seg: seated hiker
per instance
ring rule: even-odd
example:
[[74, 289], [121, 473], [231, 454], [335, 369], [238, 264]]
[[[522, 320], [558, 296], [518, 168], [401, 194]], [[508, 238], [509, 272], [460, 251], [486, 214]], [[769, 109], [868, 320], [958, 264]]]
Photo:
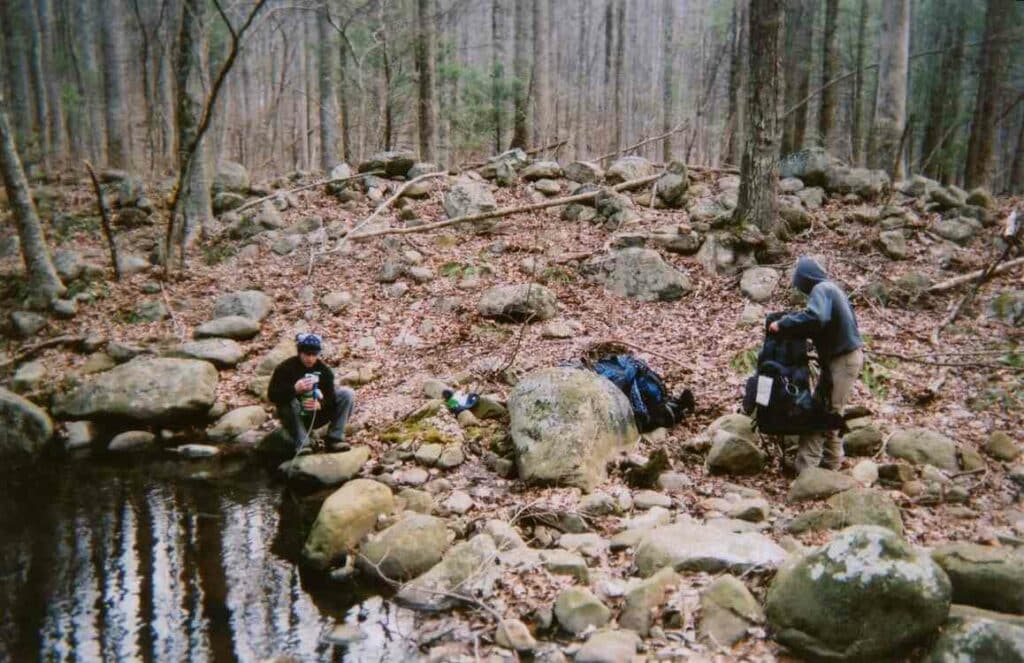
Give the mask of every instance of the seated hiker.
[[[828, 278], [822, 267], [811, 258], [805, 256], [798, 258], [792, 284], [809, 297], [805, 310], [786, 315], [770, 323], [767, 331], [781, 336], [811, 338], [818, 353], [822, 372], [816, 388], [823, 402], [830, 404], [833, 411], [841, 413], [863, 366], [863, 342], [859, 333], [856, 317], [847, 296], [839, 286]], [[835, 431], [801, 435], [794, 468], [798, 474], [808, 467], [822, 466], [828, 469], [838, 469], [843, 459], [842, 445]]]
[[281, 363], [272, 374], [268, 389], [269, 398], [277, 408], [277, 415], [282, 425], [295, 442], [298, 453], [310, 452], [309, 433], [315, 428], [330, 424], [324, 441], [331, 450], [345, 450], [345, 427], [353, 408], [355, 395], [353, 390], [342, 386], [336, 386], [332, 370], [321, 361], [322, 341], [318, 334], [302, 333], [296, 336], [297, 354]]

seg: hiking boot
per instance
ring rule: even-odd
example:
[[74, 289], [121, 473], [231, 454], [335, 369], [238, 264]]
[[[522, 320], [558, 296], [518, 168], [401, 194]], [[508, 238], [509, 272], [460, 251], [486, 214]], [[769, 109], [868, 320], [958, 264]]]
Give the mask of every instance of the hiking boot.
[[326, 448], [333, 452], [343, 452], [351, 449], [351, 445], [344, 440], [333, 440], [327, 439], [325, 442]]
[[312, 440], [307, 437], [302, 438], [297, 445], [296, 454], [298, 456], [307, 455], [313, 452]]

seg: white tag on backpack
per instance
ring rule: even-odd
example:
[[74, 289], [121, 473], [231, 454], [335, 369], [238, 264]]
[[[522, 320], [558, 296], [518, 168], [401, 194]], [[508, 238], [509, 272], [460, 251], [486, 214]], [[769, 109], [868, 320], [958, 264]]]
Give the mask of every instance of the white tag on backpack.
[[765, 376], [758, 376], [757, 390], [755, 402], [759, 405], [767, 407], [770, 402], [773, 380], [772, 378]]

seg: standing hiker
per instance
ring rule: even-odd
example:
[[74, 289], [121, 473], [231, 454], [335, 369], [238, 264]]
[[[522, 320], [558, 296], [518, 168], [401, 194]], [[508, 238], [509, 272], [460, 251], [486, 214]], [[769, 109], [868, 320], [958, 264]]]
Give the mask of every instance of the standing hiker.
[[[822, 369], [817, 390], [822, 401], [831, 405], [832, 410], [841, 414], [863, 365], [863, 342], [859, 333], [856, 317], [846, 294], [837, 284], [830, 280], [822, 267], [812, 258], [805, 256], [798, 258], [792, 284], [809, 298], [804, 311], [789, 314], [771, 323], [768, 329], [770, 333], [811, 339], [817, 351]], [[834, 430], [823, 433], [808, 433], [800, 436], [795, 468], [798, 474], [806, 468], [822, 466], [828, 469], [838, 469], [843, 459], [842, 443]]]
[[309, 433], [315, 428], [330, 424], [325, 440], [327, 447], [333, 450], [345, 450], [345, 427], [354, 405], [355, 394], [352, 389], [341, 386], [336, 387], [332, 370], [321, 361], [322, 340], [317, 334], [301, 333], [296, 336], [296, 355], [279, 364], [272, 375], [268, 389], [269, 398], [277, 408], [277, 417], [295, 442], [298, 453], [309, 453]]

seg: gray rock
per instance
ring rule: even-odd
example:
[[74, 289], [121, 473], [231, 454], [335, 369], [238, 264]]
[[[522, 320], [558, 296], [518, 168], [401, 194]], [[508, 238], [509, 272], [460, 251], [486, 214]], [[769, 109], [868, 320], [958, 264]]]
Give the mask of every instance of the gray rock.
[[717, 648], [722, 647], [728, 648], [746, 638], [750, 629], [762, 626], [765, 620], [765, 615], [760, 605], [741, 581], [735, 577], [727, 574], [718, 578], [704, 589], [700, 596], [701, 612], [701, 620], [699, 624], [699, 632], [702, 639]]
[[352, 479], [332, 493], [322, 504], [302, 550], [302, 557], [314, 568], [325, 570], [334, 565], [347, 554], [352, 553], [364, 536], [373, 530], [380, 515], [390, 512], [394, 506], [394, 499], [389, 488], [381, 483], [366, 479]]
[[650, 490], [640, 490], [635, 493], [633, 497], [635, 508], [641, 510], [647, 510], [656, 506], [667, 508], [671, 508], [672, 504], [672, 499], [668, 496], [658, 492]]
[[610, 291], [620, 296], [645, 301], [672, 301], [680, 298], [693, 288], [689, 277], [664, 261], [655, 250], [641, 248], [629, 248], [612, 252], [585, 265], [583, 271], [590, 279], [601, 283]]
[[11, 325], [16, 336], [23, 338], [27, 338], [36, 334], [46, 326], [47, 322], [45, 317], [37, 313], [26, 311], [16, 311], [10, 314]]
[[900, 509], [888, 496], [881, 492], [864, 488], [855, 488], [835, 494], [826, 501], [838, 517], [838, 523], [832, 528], [840, 528], [855, 525], [875, 525], [887, 528], [902, 537], [904, 530]]
[[226, 338], [236, 340], [247, 340], [259, 334], [261, 326], [258, 320], [240, 315], [230, 315], [222, 317], [218, 317], [201, 325], [194, 330], [194, 338], [198, 339], [209, 338]]
[[654, 612], [663, 606], [667, 599], [669, 593], [677, 587], [681, 580], [680, 576], [670, 567], [666, 567], [657, 572], [633, 586], [625, 595], [625, 603], [618, 620], [620, 626], [633, 631], [646, 638], [654, 624]]
[[930, 663], [959, 663], [969, 661], [998, 661], [1008, 663], [1024, 663], [1024, 627], [1009, 624], [982, 618], [951, 619], [925, 659]]
[[963, 217], [942, 219], [935, 223], [934, 228], [935, 233], [943, 238], [962, 245], [968, 244], [980, 230], [981, 226], [976, 220]]
[[603, 218], [605, 227], [609, 229], [614, 230], [637, 221], [640, 217], [636, 212], [632, 199], [626, 195], [607, 188], [601, 188], [594, 200], [595, 207], [597, 214]]
[[418, 486], [426, 483], [429, 478], [428, 472], [421, 468], [408, 468], [396, 472], [394, 476], [396, 483], [406, 485]]
[[1008, 325], [1019, 327], [1024, 326], [1024, 290], [1006, 290], [997, 294], [989, 301], [986, 314], [991, 318]]
[[584, 583], [588, 582], [588, 569], [585, 559], [579, 555], [564, 549], [540, 550], [540, 560], [545, 569], [555, 575], [564, 575], [571, 576], [580, 582]]
[[455, 183], [445, 194], [443, 200], [443, 207], [448, 219], [491, 211], [497, 208], [497, 204], [487, 184], [463, 177], [458, 179]]
[[497, 561], [497, 550], [491, 537], [485, 534], [478, 534], [468, 541], [452, 547], [438, 564], [402, 587], [396, 596], [398, 602], [411, 608], [428, 611], [440, 611], [456, 606], [460, 601], [451, 594], [460, 594], [486, 600], [491, 594], [501, 569]]
[[780, 178], [798, 178], [809, 186], [824, 184], [826, 180], [826, 171], [833, 162], [833, 158], [821, 148], [812, 148], [787, 155], [780, 161]]
[[899, 183], [896, 188], [905, 195], [918, 198], [925, 196], [933, 189], [942, 187], [938, 182], [921, 175], [914, 175], [909, 180]]
[[442, 504], [445, 511], [453, 514], [462, 515], [470, 511], [475, 505], [472, 497], [463, 491], [455, 490], [449, 496]]
[[599, 491], [595, 491], [583, 497], [579, 504], [579, 511], [587, 515], [598, 516], [609, 515], [616, 512], [617, 509], [615, 500], [609, 495]]
[[656, 169], [652, 163], [644, 157], [636, 156], [626, 156], [617, 159], [607, 171], [605, 177], [606, 181], [610, 184], [616, 184], [656, 174]]
[[741, 435], [725, 429], [719, 429], [712, 432], [712, 445], [706, 460], [706, 466], [709, 472], [714, 473], [733, 475], [747, 475], [759, 473], [767, 461], [767, 456], [754, 441], [753, 435]]
[[628, 400], [612, 383], [589, 371], [558, 367], [538, 370], [529, 374], [517, 383], [510, 397], [511, 434], [515, 448], [519, 476], [526, 481], [547, 482], [575, 485], [590, 491], [606, 478], [606, 462], [620, 451], [632, 448], [639, 436]]
[[803, 470], [791, 486], [787, 496], [787, 501], [794, 502], [823, 499], [840, 492], [852, 489], [857, 487], [857, 482], [851, 476], [834, 471], [815, 467], [810, 467]]
[[428, 515], [414, 514], [405, 516], [389, 528], [368, 537], [361, 546], [358, 564], [367, 571], [391, 580], [407, 580], [423, 574], [440, 562], [449, 545], [445, 520]]
[[271, 245], [271, 251], [278, 255], [283, 256], [291, 254], [300, 245], [302, 241], [301, 237], [290, 235], [286, 235], [275, 240]]
[[655, 189], [659, 198], [669, 207], [681, 207], [685, 202], [689, 184], [685, 163], [674, 161], [667, 166], [667, 172], [656, 181]]
[[495, 641], [499, 646], [522, 653], [533, 652], [537, 647], [537, 643], [527, 627], [520, 621], [516, 619], [504, 619], [499, 622], [495, 635]]
[[353, 297], [351, 293], [347, 291], [336, 291], [324, 295], [321, 301], [326, 308], [333, 314], [337, 314], [345, 310], [353, 302]]
[[539, 179], [534, 184], [534, 188], [539, 192], [547, 196], [555, 196], [561, 193], [562, 188], [560, 183], [551, 179]]
[[171, 355], [207, 361], [220, 368], [230, 368], [239, 363], [246, 355], [245, 349], [233, 340], [222, 338], [207, 338], [183, 343], [174, 350]]
[[564, 172], [565, 179], [582, 184], [597, 183], [604, 179], [604, 171], [597, 162], [576, 161], [565, 167]]
[[61, 279], [66, 283], [77, 279], [84, 272], [85, 265], [80, 255], [76, 252], [63, 249], [59, 249], [54, 252], [53, 259], [53, 265]]
[[538, 161], [529, 165], [519, 173], [520, 177], [526, 181], [534, 181], [546, 179], [551, 180], [562, 177], [563, 171], [560, 165], [554, 161]]
[[598, 627], [607, 624], [611, 617], [611, 611], [595, 596], [588, 589], [580, 587], [569, 587], [561, 592], [556, 600], [554, 610], [555, 616], [561, 628], [570, 633], [578, 635], [591, 626]]
[[510, 187], [515, 185], [518, 179], [515, 168], [511, 164], [506, 161], [500, 161], [494, 165], [494, 175], [495, 183], [501, 187]]
[[758, 304], [745, 304], [740, 317], [740, 325], [749, 327], [759, 326], [763, 324], [766, 316], [766, 312], [764, 307]]
[[1000, 431], [993, 431], [988, 440], [985, 447], [985, 452], [994, 458], [1003, 461], [1013, 461], [1021, 454], [1020, 450], [1007, 433]]
[[53, 436], [53, 424], [48, 414], [32, 402], [6, 389], [0, 388], [0, 457], [7, 459], [22, 459], [37, 455]]
[[870, 486], [876, 483], [879, 477], [879, 468], [878, 464], [871, 460], [865, 459], [857, 463], [851, 470], [851, 476], [860, 483], [865, 486]]
[[160, 300], [149, 300], [138, 303], [133, 310], [133, 315], [137, 321], [151, 322], [155, 322], [163, 320], [169, 317], [169, 313], [164, 303]]
[[607, 552], [608, 548], [608, 541], [596, 533], [565, 533], [558, 539], [558, 546], [563, 549], [572, 552], [579, 552], [590, 558], [599, 558]]
[[843, 436], [842, 441], [844, 451], [847, 456], [874, 456], [882, 446], [883, 438], [882, 433], [872, 426], [866, 426], [861, 428], [855, 429]]
[[740, 290], [750, 301], [761, 302], [770, 299], [778, 284], [781, 276], [777, 270], [766, 267], [753, 267], [744, 271], [740, 282]]
[[152, 432], [146, 431], [127, 431], [119, 434], [112, 438], [108, 445], [107, 450], [113, 452], [135, 452], [148, 450], [155, 445], [156, 437]]
[[813, 210], [820, 209], [824, 203], [825, 199], [825, 190], [819, 187], [810, 187], [799, 190], [795, 195], [808, 210]]
[[97, 439], [95, 426], [92, 422], [86, 421], [71, 421], [65, 423], [65, 435], [64, 444], [67, 451], [88, 447]]
[[886, 445], [886, 452], [889, 456], [906, 460], [913, 464], [928, 464], [949, 471], [957, 471], [959, 467], [957, 460], [957, 450], [956, 443], [941, 433], [924, 428], [913, 428], [894, 432]]
[[259, 428], [267, 419], [267, 415], [262, 406], [255, 405], [238, 408], [224, 414], [207, 432], [207, 437], [212, 441], [219, 443], [229, 442], [242, 433]]
[[259, 290], [247, 290], [223, 294], [216, 300], [214, 308], [214, 318], [221, 318], [232, 316], [241, 316], [257, 321], [261, 321], [272, 311], [272, 302], [268, 296]]
[[766, 606], [767, 619], [776, 640], [802, 656], [832, 660], [874, 660], [891, 657], [931, 636], [946, 619], [949, 610], [951, 590], [949, 581], [942, 569], [926, 555], [919, 553], [888, 529], [869, 526], [856, 526], [844, 530], [829, 543], [785, 566], [778, 572], [768, 591]]
[[491, 287], [483, 293], [477, 304], [477, 310], [483, 317], [514, 322], [540, 322], [554, 317], [557, 313], [557, 297], [547, 288], [538, 284], [516, 284]]
[[574, 659], [575, 663], [629, 663], [636, 659], [636, 653], [641, 645], [640, 639], [634, 632], [627, 630], [609, 630], [605, 629], [594, 632], [577, 652]]
[[906, 240], [903, 230], [895, 229], [897, 230], [886, 230], [879, 233], [878, 244], [882, 253], [891, 259], [896, 260], [903, 260], [907, 258], [908, 252]]
[[212, 206], [213, 212], [218, 215], [235, 209], [242, 206], [245, 202], [245, 196], [232, 192], [219, 192], [213, 196]]
[[753, 533], [738, 534], [726, 532], [717, 528], [691, 523], [678, 523], [673, 525], [652, 529], [644, 535], [636, 551], [635, 565], [640, 575], [647, 577], [669, 564], [676, 570], [701, 571], [713, 573], [725, 570], [737, 573], [743, 573], [753, 568], [774, 569], [786, 559], [785, 551], [764, 535]]
[[185, 459], [197, 459], [210, 458], [219, 455], [221, 451], [220, 448], [212, 445], [194, 444], [185, 444], [174, 448], [175, 452]]
[[214, 193], [218, 193], [222, 191], [230, 191], [244, 194], [249, 192], [250, 184], [250, 177], [248, 171], [240, 163], [229, 161], [220, 161], [217, 166], [212, 185], [212, 189]]
[[146, 272], [150, 270], [151, 266], [150, 262], [144, 258], [134, 255], [119, 255], [119, 265], [122, 275], [131, 275]]
[[[466, 460], [462, 446], [458, 444], [446, 446], [437, 461], [437, 466], [442, 469], [452, 469], [462, 464]], [[470, 411], [465, 411], [459, 415], [466, 415], [473, 416]], [[460, 423], [463, 421], [460, 418]]]
[[788, 195], [789, 194], [794, 194], [805, 188], [804, 183], [799, 179], [795, 177], [785, 177], [779, 180], [778, 190], [780, 194]]
[[11, 381], [11, 389], [16, 392], [23, 394], [35, 391], [41, 387], [47, 378], [47, 373], [44, 365], [39, 361], [30, 361], [18, 367]]
[[954, 186], [946, 187], [937, 186], [929, 190], [929, 200], [934, 203], [942, 210], [957, 208], [964, 206], [967, 202], [967, 198], [966, 193]]
[[872, 200], [880, 197], [890, 189], [891, 182], [887, 173], [883, 170], [870, 170], [866, 168], [852, 168], [844, 166], [832, 165], [826, 172], [826, 180], [824, 187], [830, 193], [846, 194], [853, 193], [866, 200]]
[[417, 161], [416, 157], [412, 152], [395, 150], [376, 153], [358, 166], [358, 173], [382, 170], [387, 177], [405, 177]]
[[169, 358], [137, 358], [112, 369], [95, 375], [76, 387], [56, 395], [53, 410], [57, 417], [77, 419], [92, 419], [117, 418], [156, 423], [178, 422], [184, 417], [205, 415], [215, 401], [218, 376], [215, 366], [205, 361]]
[[952, 583], [954, 601], [987, 609], [1017, 614], [1024, 614], [1024, 556], [1012, 549], [994, 548], [968, 543], [953, 543], [938, 547], [932, 553], [932, 559], [942, 567]]
[[77, 299], [56, 299], [51, 302], [51, 309], [56, 316], [63, 319], [69, 319], [75, 317], [78, 312]]

